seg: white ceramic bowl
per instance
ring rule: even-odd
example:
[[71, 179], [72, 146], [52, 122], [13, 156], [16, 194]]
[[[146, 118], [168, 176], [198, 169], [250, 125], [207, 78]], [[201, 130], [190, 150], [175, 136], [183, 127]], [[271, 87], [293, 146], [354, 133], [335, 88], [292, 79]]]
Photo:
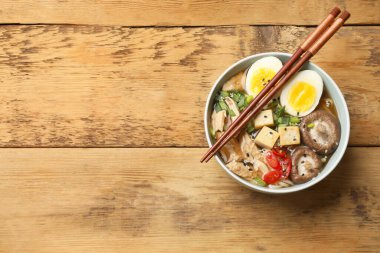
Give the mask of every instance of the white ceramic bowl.
[[[274, 189], [255, 185], [243, 179], [236, 175], [228, 169], [222, 159], [219, 155], [216, 156], [216, 160], [224, 170], [226, 172], [235, 180], [245, 186], [253, 190], [266, 193], [278, 194], [296, 192], [307, 188], [317, 183], [329, 175], [336, 167], [342, 158], [346, 150], [348, 144], [350, 129], [350, 121], [348, 109], [343, 95], [334, 80], [323, 70], [315, 64], [309, 62], [304, 65], [302, 69], [309, 69], [318, 72], [322, 78], [324, 83], [324, 87], [328, 92], [334, 101], [336, 107], [341, 128], [341, 136], [338, 148], [337, 148], [319, 175], [310, 181], [305, 183], [285, 188]], [[280, 59], [283, 63], [290, 58], [291, 55], [286, 53], [270, 52], [252, 55], [237, 62], [232, 65], [217, 79], [212, 88], [207, 100], [204, 117], [204, 122], [206, 137], [210, 148], [213, 143], [212, 137], [211, 137], [209, 132], [210, 126], [210, 117], [212, 112], [214, 99], [216, 94], [222, 87], [225, 82], [234, 75], [247, 68], [253, 63], [259, 59], [268, 56], [274, 56]]]

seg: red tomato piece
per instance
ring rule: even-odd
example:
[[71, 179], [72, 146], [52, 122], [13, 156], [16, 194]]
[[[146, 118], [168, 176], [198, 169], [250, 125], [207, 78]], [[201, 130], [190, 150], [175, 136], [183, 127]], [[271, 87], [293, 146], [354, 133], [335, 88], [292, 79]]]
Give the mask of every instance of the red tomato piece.
[[290, 157], [288, 156], [285, 157], [281, 159], [283, 160], [281, 161], [282, 165], [282, 172], [283, 170], [282, 177], [284, 178], [288, 178], [290, 174], [292, 166], [292, 162]]
[[282, 170], [282, 167], [278, 159], [272, 152], [273, 151], [268, 151], [266, 155], [266, 160], [269, 166], [274, 169], [277, 170]]
[[273, 154], [274, 154], [279, 157], [285, 157], [286, 155], [286, 151], [277, 146], [272, 149]]
[[267, 173], [263, 176], [263, 180], [268, 184], [273, 184], [277, 182], [281, 177], [281, 171], [275, 170], [273, 171], [271, 171]]

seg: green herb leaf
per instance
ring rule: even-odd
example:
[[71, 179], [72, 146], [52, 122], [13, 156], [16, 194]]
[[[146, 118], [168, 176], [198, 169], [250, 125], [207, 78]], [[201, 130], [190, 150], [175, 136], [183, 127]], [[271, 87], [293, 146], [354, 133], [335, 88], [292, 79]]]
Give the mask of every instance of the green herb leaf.
[[240, 101], [240, 94], [238, 93], [233, 93], [232, 99], [237, 103]]
[[232, 117], [236, 116], [236, 115], [231, 109], [227, 109], [228, 114]]
[[252, 102], [253, 98], [253, 96], [251, 95], [249, 95], [245, 97], [245, 105], [247, 106]]
[[275, 111], [275, 116], [276, 114], [277, 118], [279, 118], [283, 116], [285, 112], [285, 106], [282, 106], [278, 105]]
[[213, 128], [211, 127], [210, 126], [209, 130], [212, 137], [215, 138], [215, 132]]
[[311, 123], [307, 125], [308, 128], [312, 128], [316, 125], [313, 123]]
[[238, 102], [237, 104], [239, 108], [239, 109], [244, 107], [245, 105], [245, 98], [242, 96]]
[[223, 101], [219, 101], [219, 104], [222, 110], [224, 110], [228, 111], [229, 109], [229, 108], [225, 102]]
[[293, 116], [291, 117], [290, 118], [290, 123], [297, 123], [295, 124], [300, 123], [301, 119], [300, 121], [300, 118]]
[[253, 125], [252, 122], [249, 122], [247, 125], [247, 133], [250, 134], [255, 130]]
[[290, 121], [290, 118], [286, 116], [281, 116], [283, 117], [279, 117], [277, 120], [277, 124], [283, 124], [288, 125]]
[[257, 184], [258, 185], [264, 187], [268, 185], [261, 179], [262, 178], [256, 177], [253, 179]]
[[279, 104], [277, 99], [273, 99], [270, 103], [268, 103], [267, 107], [268, 109], [272, 109], [276, 108]]
[[214, 106], [215, 111], [218, 112], [222, 110], [222, 109], [219, 103], [215, 103]]
[[224, 98], [229, 96], [229, 95], [228, 91], [220, 91], [220, 95]]

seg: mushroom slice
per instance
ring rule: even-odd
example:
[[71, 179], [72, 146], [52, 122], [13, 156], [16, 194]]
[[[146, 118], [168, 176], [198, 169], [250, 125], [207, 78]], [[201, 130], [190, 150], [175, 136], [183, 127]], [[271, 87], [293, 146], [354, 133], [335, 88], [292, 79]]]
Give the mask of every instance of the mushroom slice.
[[319, 154], [331, 154], [337, 147], [339, 142], [340, 136], [340, 126], [338, 120], [330, 113], [324, 110], [318, 110], [304, 117], [301, 122], [301, 132], [302, 138], [304, 143], [312, 149]]
[[251, 138], [249, 134], [244, 131], [244, 134], [241, 135], [239, 141], [241, 150], [245, 158], [245, 160], [250, 162], [253, 163], [254, 163], [255, 156], [256, 157], [261, 154], [259, 149], [252, 138]]
[[[223, 159], [226, 163], [228, 163], [232, 161], [242, 161], [244, 158], [244, 156], [241, 150], [238, 141], [235, 139], [237, 138], [232, 138], [229, 142], [220, 149], [220, 153]], [[219, 139], [222, 134], [221, 132], [217, 132], [216, 135], [216, 139]]]
[[318, 155], [309, 148], [310, 147], [302, 146], [296, 148], [292, 154], [292, 162], [291, 179], [295, 184], [299, 184], [304, 183], [308, 181], [317, 176], [322, 166], [322, 163]]
[[245, 163], [234, 161], [232, 161], [226, 165], [229, 170], [241, 177], [248, 180], [252, 180], [256, 175], [255, 171], [249, 166], [244, 164]]
[[224, 131], [224, 127], [225, 121], [227, 115], [225, 110], [220, 110], [222, 111], [217, 112], [214, 110], [211, 117], [212, 119], [212, 127], [214, 131], [214, 132], [218, 132], [218, 131], [222, 132]]
[[232, 110], [234, 112], [235, 116], [231, 117], [233, 122], [240, 114], [239, 109], [237, 105], [233, 99], [229, 97], [227, 97], [226, 96], [225, 101], [230, 110]]

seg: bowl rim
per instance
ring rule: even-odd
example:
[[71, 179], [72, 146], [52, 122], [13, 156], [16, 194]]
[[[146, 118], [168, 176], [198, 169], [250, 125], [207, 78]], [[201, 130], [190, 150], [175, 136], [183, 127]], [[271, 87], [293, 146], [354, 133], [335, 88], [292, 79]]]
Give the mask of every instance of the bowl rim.
[[[341, 91], [338, 86], [328, 73], [316, 64], [309, 61], [308, 63], [325, 76], [336, 91], [339, 98], [343, 105], [343, 114], [346, 116], [343, 124], [346, 129], [346, 134], [341, 136], [341, 140], [338, 147], [341, 146], [343, 147], [338, 156], [330, 166], [323, 176], [318, 176], [311, 180], [305, 183], [285, 188], [272, 188], [255, 185], [238, 176], [229, 170], [224, 163], [219, 154], [214, 157], [225, 172], [238, 182], [249, 189], [264, 193], [277, 194], [282, 194], [296, 192], [303, 190], [312, 186], [323, 180], [325, 178], [335, 169], [345, 154], [348, 144], [350, 132], [350, 117], [347, 104]], [[241, 64], [251, 60], [251, 59], [268, 56], [280, 56], [291, 57], [292, 54], [280, 52], [265, 52], [263, 53], [254, 54], [239, 60], [228, 67], [218, 78], [214, 83], [207, 97], [204, 115], [204, 128], [208, 146], [211, 147], [212, 143], [208, 127], [208, 111], [210, 106], [212, 106], [212, 98], [218, 85], [223, 79], [227, 75], [236, 67]], [[340, 128], [343, 128], [342, 124]], [[326, 168], [322, 169], [326, 171]], [[340, 122], [341, 118], [339, 118]]]

